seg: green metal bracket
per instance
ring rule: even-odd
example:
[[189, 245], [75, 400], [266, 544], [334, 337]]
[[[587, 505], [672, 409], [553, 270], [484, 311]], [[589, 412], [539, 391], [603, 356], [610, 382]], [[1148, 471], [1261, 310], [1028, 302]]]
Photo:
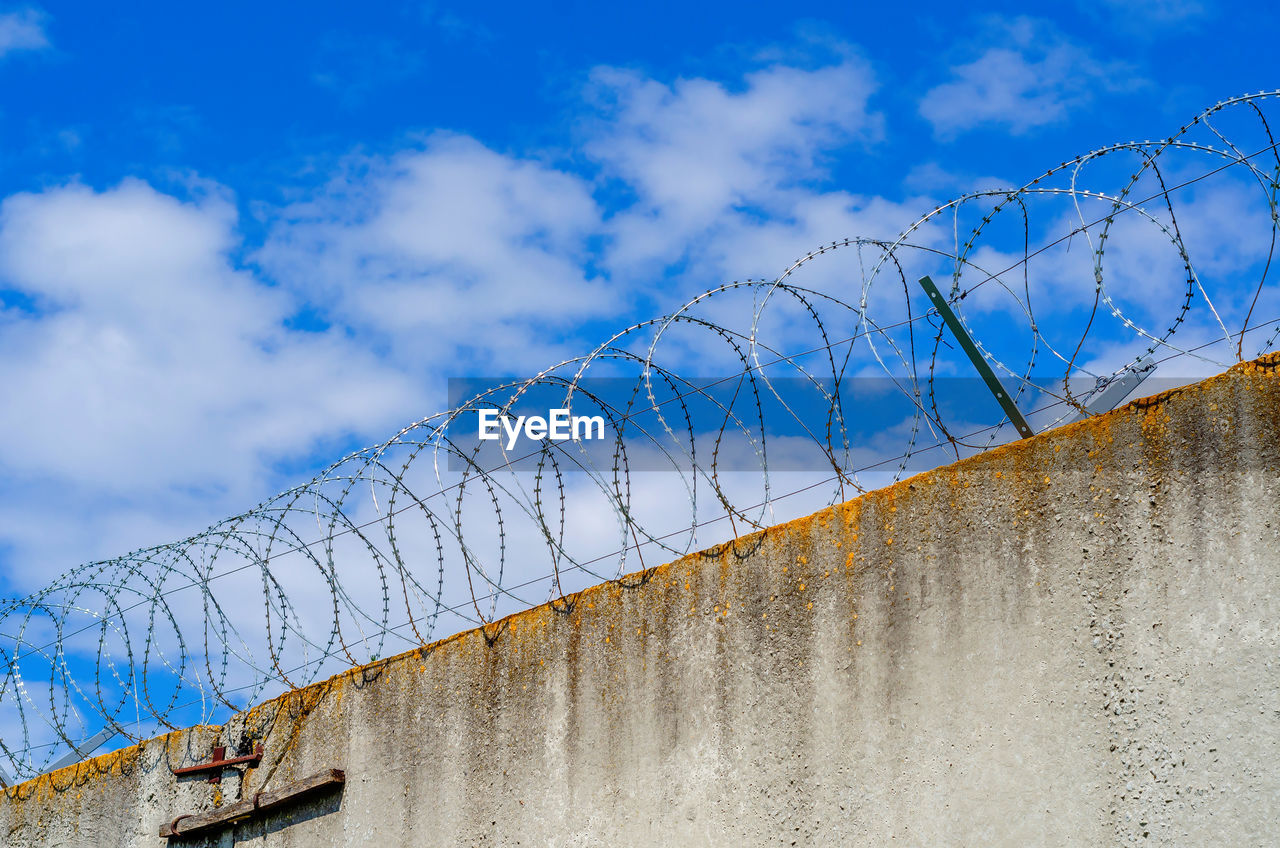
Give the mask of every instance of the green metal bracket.
[[934, 307], [947, 325], [1002, 408], [1005, 414], [1014, 425], [1023, 438], [1032, 437], [1034, 433], [1009, 394], [977, 347], [948, 303], [929, 276], [923, 276], [919, 281]]

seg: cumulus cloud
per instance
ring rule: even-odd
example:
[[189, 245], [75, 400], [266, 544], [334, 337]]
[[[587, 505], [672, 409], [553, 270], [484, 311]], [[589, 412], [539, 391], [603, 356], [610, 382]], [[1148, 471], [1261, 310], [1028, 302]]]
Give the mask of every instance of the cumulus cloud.
[[940, 137], [950, 137], [980, 127], [1002, 128], [1017, 134], [1066, 120], [1070, 110], [1089, 101], [1099, 91], [1110, 92], [1128, 89], [1141, 84], [1133, 69], [1123, 63], [1100, 58], [1091, 51], [1072, 42], [1049, 22], [1024, 17], [988, 24], [982, 42], [990, 45], [974, 59], [951, 68], [952, 79], [927, 91], [920, 104], [920, 112]]
[[620, 305], [607, 281], [588, 270], [588, 240], [600, 230], [601, 214], [584, 179], [540, 162], [499, 153], [466, 136], [435, 134], [418, 146], [388, 158], [357, 157], [316, 197], [284, 209], [259, 260], [274, 277], [362, 336], [420, 363], [451, 362], [458, 372], [519, 362], [521, 369], [555, 353], [555, 337], [573, 329], [583, 318], [617, 312]]
[[[49, 523], [87, 524], [60, 511], [82, 497], [110, 497], [113, 509], [132, 503], [142, 508], [198, 491], [206, 509], [238, 509], [262, 494], [274, 463], [304, 455], [324, 440], [349, 433], [368, 439], [390, 424], [393, 404], [408, 394], [406, 382], [339, 333], [290, 330], [287, 323], [300, 305], [290, 293], [264, 285], [230, 258], [237, 243], [235, 207], [220, 195], [186, 203], [133, 179], [103, 192], [73, 183], [43, 192], [13, 195], [0, 206], [0, 287], [23, 302], [0, 311], [0, 359], [8, 401], [0, 407], [0, 465], [9, 483], [5, 508], [18, 507], [37, 485], [49, 499], [45, 521], [29, 527], [47, 533]], [[20, 545], [24, 529], [13, 526], [4, 541]]]
[[594, 72], [590, 94], [600, 113], [586, 151], [602, 167], [604, 176], [619, 181], [636, 201], [609, 222], [614, 241], [609, 265], [616, 270], [643, 268], [681, 260], [692, 245], [705, 243], [708, 235], [736, 216], [783, 211], [794, 204], [799, 194], [812, 195], [814, 182], [823, 176], [824, 157], [839, 147], [873, 141], [881, 135], [882, 118], [867, 105], [876, 85], [869, 65], [854, 56], [813, 70], [777, 64], [746, 75], [736, 88], [710, 79], [682, 79], [669, 84], [624, 69], [602, 68]]
[[45, 16], [37, 10], [28, 8], [13, 12], [0, 14], [0, 58], [10, 53], [26, 50], [38, 50], [48, 47], [49, 43], [44, 27]]

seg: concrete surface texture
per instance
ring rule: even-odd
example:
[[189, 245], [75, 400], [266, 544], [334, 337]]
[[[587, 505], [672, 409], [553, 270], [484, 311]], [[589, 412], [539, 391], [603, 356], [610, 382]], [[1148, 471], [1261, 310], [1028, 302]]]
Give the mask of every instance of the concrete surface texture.
[[[175, 839], [175, 845], [263, 846], [916, 845], [1012, 846], [1103, 845], [1280, 845], [1280, 357], [1274, 355], [1200, 383], [946, 467], [811, 516], [407, 654], [363, 667], [239, 714], [225, 726], [179, 731], [8, 789], [0, 811], [5, 846], [159, 846], [158, 827], [178, 814], [206, 811], [326, 769], [345, 769], [346, 786], [298, 805], [255, 816], [212, 836]], [[245, 751], [258, 741], [266, 747], [263, 762], [216, 785], [171, 775], [168, 767], [206, 760], [214, 743]]]

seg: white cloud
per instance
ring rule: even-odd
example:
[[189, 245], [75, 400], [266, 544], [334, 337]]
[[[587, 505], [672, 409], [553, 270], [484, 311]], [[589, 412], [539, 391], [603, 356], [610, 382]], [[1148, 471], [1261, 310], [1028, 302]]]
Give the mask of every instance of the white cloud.
[[35, 9], [24, 9], [14, 12], [0, 14], [0, 58], [10, 53], [25, 50], [38, 50], [50, 46], [44, 28], [44, 15]]
[[558, 338], [585, 318], [619, 312], [619, 296], [605, 280], [587, 270], [588, 240], [600, 230], [601, 214], [584, 179], [538, 162], [497, 153], [468, 137], [436, 133], [419, 146], [386, 159], [358, 157], [317, 198], [285, 209], [259, 259], [277, 279], [365, 338], [421, 363], [449, 363], [459, 377], [472, 368], [527, 368], [544, 364], [559, 349]]
[[[4, 372], [6, 401], [0, 408], [0, 465], [9, 481], [4, 509], [22, 511], [28, 494], [38, 489], [46, 499], [44, 522], [10, 527], [2, 542], [36, 545], [52, 524], [103, 556], [92, 542], [101, 515], [152, 509], [161, 517], [146, 523], [207, 521], [219, 516], [209, 510], [237, 511], [268, 492], [273, 463], [306, 455], [319, 443], [353, 433], [370, 440], [404, 413], [407, 382], [338, 333], [289, 330], [285, 323], [300, 305], [288, 292], [265, 286], [228, 257], [238, 247], [234, 207], [216, 195], [197, 202], [182, 202], [133, 179], [101, 193], [75, 183], [36, 194], [16, 194], [0, 204], [0, 288], [21, 292], [35, 308], [0, 311], [0, 370]], [[87, 502], [96, 504], [86, 518], [61, 512]], [[195, 513], [174, 512], [171, 499], [190, 506]]]
[[603, 168], [605, 177], [620, 181], [636, 202], [609, 222], [614, 242], [608, 265], [618, 274], [678, 262], [716, 231], [743, 218], [788, 210], [799, 197], [813, 197], [827, 155], [850, 144], [872, 142], [881, 135], [882, 119], [867, 106], [876, 85], [869, 67], [854, 56], [813, 70], [776, 64], [746, 75], [736, 89], [709, 79], [684, 79], [668, 84], [628, 71], [605, 67], [593, 73], [592, 98], [604, 113], [586, 150]]
[[961, 132], [983, 126], [1004, 128], [1017, 134], [1065, 120], [1072, 109], [1089, 101], [1097, 91], [1107, 92], [1128, 89], [1142, 83], [1124, 63], [1102, 60], [1087, 49], [1071, 42], [1049, 22], [1020, 16], [1012, 21], [988, 24], [983, 40], [985, 48], [976, 59], [952, 68], [952, 79], [929, 90], [921, 101], [920, 112], [940, 137], [952, 137]]

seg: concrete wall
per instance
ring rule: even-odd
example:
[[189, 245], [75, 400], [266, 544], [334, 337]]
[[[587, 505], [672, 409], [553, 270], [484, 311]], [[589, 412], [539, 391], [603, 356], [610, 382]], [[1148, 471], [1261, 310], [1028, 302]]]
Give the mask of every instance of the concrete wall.
[[[858, 845], [1276, 845], [1280, 835], [1280, 357], [1271, 357], [1202, 383], [918, 477], [824, 512], [635, 577], [631, 588], [608, 584], [580, 593], [566, 610], [542, 607], [430, 647], [351, 672], [251, 710], [225, 726], [178, 732], [11, 788], [0, 808], [0, 833], [6, 846], [158, 846], [161, 822], [334, 766], [347, 770], [344, 791], [187, 845], [289, 846]], [[220, 786], [172, 777], [167, 766], [206, 758], [215, 739], [232, 746], [263, 741], [265, 762]]]

